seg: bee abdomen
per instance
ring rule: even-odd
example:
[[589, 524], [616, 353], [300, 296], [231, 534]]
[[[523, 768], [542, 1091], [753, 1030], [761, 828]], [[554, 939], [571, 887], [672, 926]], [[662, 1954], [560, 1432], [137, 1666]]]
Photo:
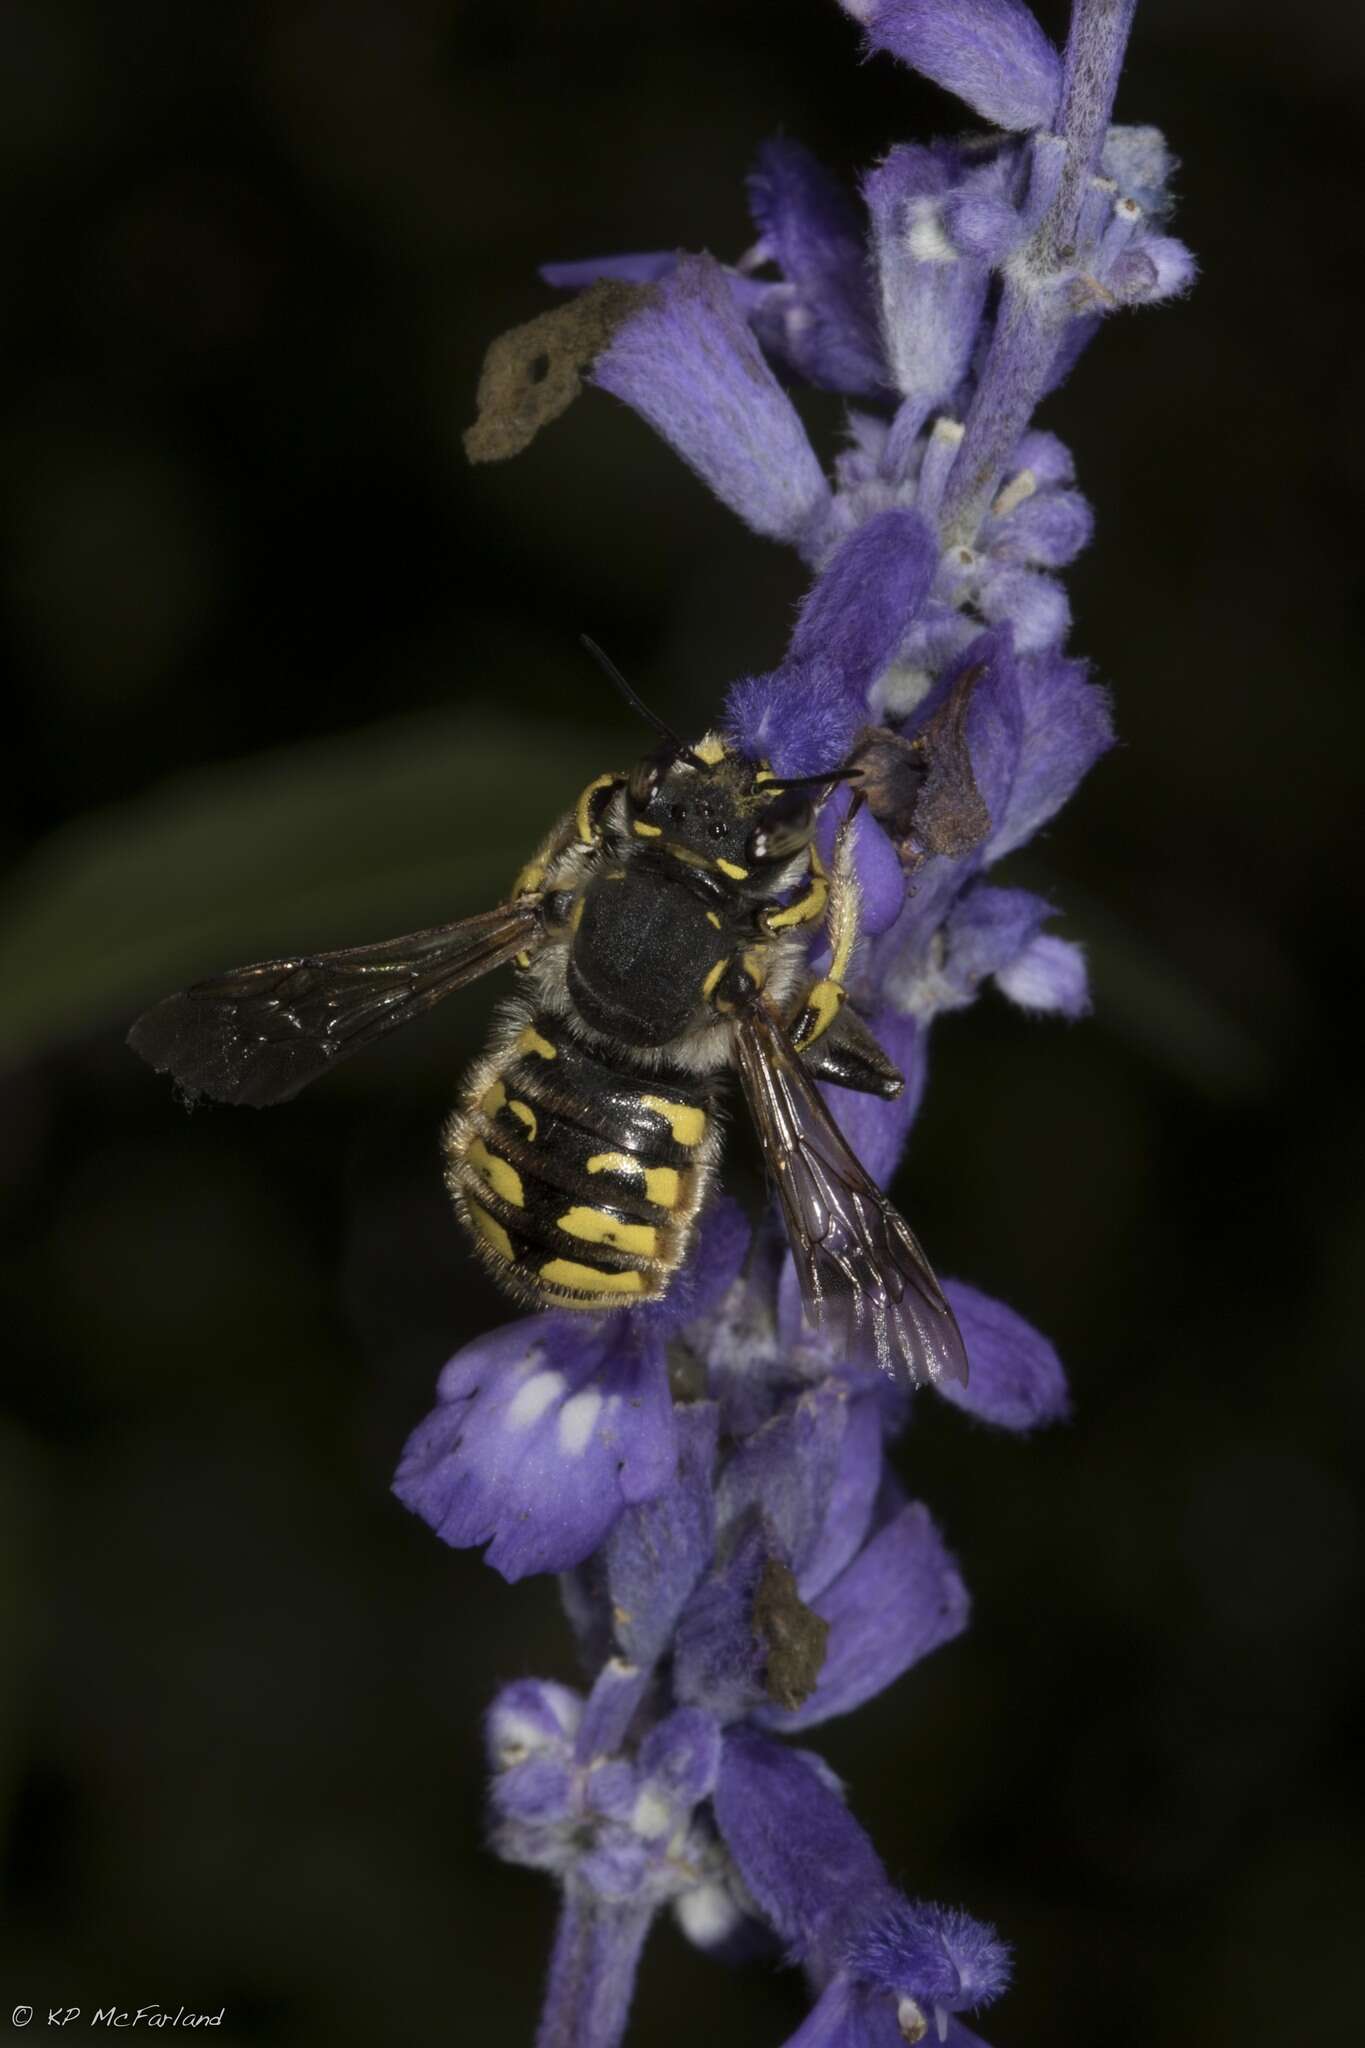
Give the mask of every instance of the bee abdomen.
[[685, 1252], [710, 1172], [716, 1139], [709, 1083], [671, 1071], [646, 1076], [613, 1068], [581, 1044], [563, 1020], [539, 1013], [476, 1069], [465, 1104], [446, 1132], [447, 1183], [485, 1261], [502, 1283], [533, 1305], [603, 1310], [663, 1296]]

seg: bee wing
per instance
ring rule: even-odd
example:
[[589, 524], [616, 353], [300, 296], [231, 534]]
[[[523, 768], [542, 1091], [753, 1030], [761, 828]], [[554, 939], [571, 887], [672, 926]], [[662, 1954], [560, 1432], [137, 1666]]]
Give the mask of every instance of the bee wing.
[[128, 1044], [158, 1071], [168, 1073], [187, 1093], [235, 1104], [263, 1106], [287, 1100], [339, 1062], [426, 1011], [445, 996], [511, 959], [540, 936], [539, 899], [527, 898], [457, 922], [375, 944], [254, 964], [198, 983], [161, 1001], [137, 1020], [129, 1034]]
[[966, 1352], [956, 1320], [914, 1235], [851, 1151], [777, 1016], [761, 1001], [736, 1025], [737, 1057], [743, 1087], [781, 1203], [808, 1317], [818, 1326], [837, 1328], [854, 1350], [898, 1380], [967, 1380]]

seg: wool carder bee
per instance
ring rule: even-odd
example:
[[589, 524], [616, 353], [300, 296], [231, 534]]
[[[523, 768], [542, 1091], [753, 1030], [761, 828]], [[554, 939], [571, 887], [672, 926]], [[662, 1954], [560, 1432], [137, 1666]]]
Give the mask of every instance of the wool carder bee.
[[[609, 1312], [662, 1299], [686, 1256], [721, 1156], [719, 1104], [727, 1072], [736, 1067], [782, 1210], [810, 1320], [837, 1323], [845, 1340], [898, 1378], [966, 1378], [966, 1356], [952, 1312], [911, 1230], [858, 1162], [817, 1090], [816, 1081], [893, 1098], [903, 1080], [846, 998], [845, 982], [858, 933], [858, 892], [847, 820], [826, 867], [813, 843], [819, 808], [847, 770], [793, 782], [710, 734], [689, 748], [663, 727], [664, 743], [627, 773], [598, 775], [520, 873], [506, 902], [478, 916], [383, 943], [256, 964], [197, 984], [151, 1008], [132, 1028], [130, 1045], [189, 1094], [256, 1106], [285, 1101], [336, 1064], [493, 968], [514, 963], [519, 979], [443, 1133], [447, 1186], [481, 1260], [506, 1290], [527, 1307]], [[815, 935], [829, 943], [822, 972], [808, 965]]]

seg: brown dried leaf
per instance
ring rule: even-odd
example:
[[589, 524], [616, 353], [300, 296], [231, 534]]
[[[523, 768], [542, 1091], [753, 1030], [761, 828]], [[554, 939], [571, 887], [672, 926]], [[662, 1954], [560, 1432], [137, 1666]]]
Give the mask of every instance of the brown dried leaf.
[[917, 736], [916, 744], [923, 749], [927, 770], [915, 809], [912, 831], [914, 845], [924, 853], [961, 857], [983, 841], [991, 829], [991, 818], [974, 778], [966, 734], [966, 722], [975, 685], [985, 671], [985, 664], [977, 664], [957, 678], [944, 704]]
[[931, 853], [957, 857], [977, 846], [990, 831], [991, 819], [975, 782], [966, 735], [966, 722], [975, 685], [985, 670], [979, 663], [957, 678], [945, 702], [912, 741], [882, 727], [866, 727], [858, 737], [850, 757], [858, 772], [854, 785], [865, 797], [874, 816], [894, 841], [909, 867]]
[[487, 349], [476, 396], [478, 418], [463, 436], [466, 453], [472, 463], [505, 460], [527, 448], [541, 428], [564, 412], [582, 388], [582, 371], [607, 347], [620, 325], [652, 297], [654, 287], [602, 279], [566, 302], [497, 337]]
[[768, 1696], [779, 1708], [797, 1709], [815, 1689], [825, 1658], [830, 1624], [801, 1602], [793, 1572], [784, 1564], [770, 1557], [765, 1564], [754, 1599], [753, 1618], [755, 1632], [768, 1648], [765, 1687]]

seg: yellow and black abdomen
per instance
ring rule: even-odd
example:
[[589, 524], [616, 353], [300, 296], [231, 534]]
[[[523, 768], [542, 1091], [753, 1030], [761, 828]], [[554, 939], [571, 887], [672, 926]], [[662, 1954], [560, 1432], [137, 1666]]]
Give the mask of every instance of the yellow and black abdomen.
[[609, 1064], [564, 1017], [529, 1011], [518, 1014], [502, 1042], [473, 1070], [463, 1107], [445, 1130], [446, 1182], [485, 1262], [502, 1284], [532, 1306], [603, 1310], [660, 1298], [684, 1255], [717, 1150], [712, 1081], [670, 1068], [644, 1073]]

